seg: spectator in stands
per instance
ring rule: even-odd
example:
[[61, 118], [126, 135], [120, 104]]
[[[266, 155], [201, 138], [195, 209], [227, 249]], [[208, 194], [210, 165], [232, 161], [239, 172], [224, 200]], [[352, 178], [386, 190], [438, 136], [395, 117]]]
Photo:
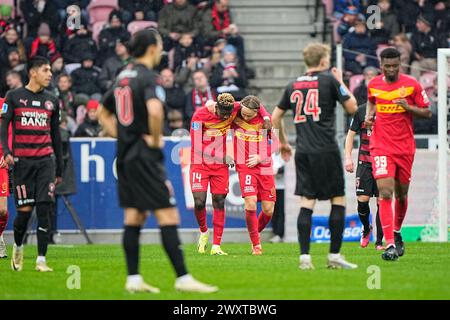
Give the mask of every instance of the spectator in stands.
[[4, 33], [0, 39], [0, 61], [1, 65], [6, 65], [8, 62], [8, 52], [10, 48], [17, 48], [21, 61], [26, 61], [26, 53], [25, 48], [22, 41], [19, 36], [19, 34], [13, 25], [8, 25], [6, 28]]
[[446, 5], [444, 1], [440, 1], [435, 4], [435, 25], [436, 29], [439, 34], [446, 34], [449, 39], [450, 37], [449, 33], [450, 31], [450, 4], [447, 0], [447, 4]]
[[434, 15], [434, 8], [430, 0], [397, 0], [397, 6], [398, 18], [400, 23], [403, 27], [405, 32], [408, 36], [412, 34], [416, 29], [416, 23], [417, 19], [421, 14], [430, 15]]
[[344, 14], [341, 19], [337, 29], [338, 35], [342, 38], [351, 31], [352, 31], [356, 24], [358, 20], [358, 18], [359, 12], [357, 8], [353, 6], [349, 6], [346, 10], [345, 8]]
[[393, 43], [395, 47], [401, 54], [401, 67], [400, 72], [408, 74], [409, 72], [409, 66], [411, 58], [412, 50], [412, 46], [409, 40], [406, 35], [407, 34], [401, 33], [397, 35], [393, 38]]
[[29, 50], [29, 55], [28, 55], [30, 59], [36, 56], [40, 56], [45, 57], [48, 59], [55, 54], [57, 50], [55, 41], [51, 38], [51, 32], [48, 23], [42, 23], [39, 28], [38, 32], [38, 36], [34, 39]]
[[89, 52], [95, 59], [97, 55], [97, 47], [92, 37], [92, 32], [88, 31], [86, 22], [82, 22], [79, 27], [73, 35], [65, 42], [63, 50], [63, 54], [66, 64], [79, 63], [81, 62], [81, 58], [85, 52]]
[[187, 121], [187, 125], [189, 125], [189, 121], [194, 113], [198, 108], [203, 107], [208, 100], [216, 101], [216, 93], [214, 89], [210, 86], [207, 75], [204, 70], [201, 69], [194, 72], [192, 76], [194, 87], [186, 96], [186, 107], [185, 120]]
[[165, 103], [166, 111], [167, 112], [171, 110], [177, 110], [184, 114], [185, 112], [185, 95], [183, 90], [175, 81], [173, 72], [167, 68], [162, 70], [160, 74], [162, 87], [164, 88], [166, 95], [166, 99]]
[[213, 69], [210, 81], [212, 87], [216, 88], [218, 93], [227, 92], [231, 93], [237, 101], [241, 99], [246, 95], [245, 89], [247, 86], [247, 80], [244, 69], [239, 64], [237, 59], [236, 50], [232, 45], [226, 45], [223, 51], [223, 57], [221, 60]]
[[179, 68], [175, 70], [175, 82], [185, 89], [185, 91], [189, 91], [193, 86], [192, 79], [191, 80], [192, 73], [198, 69], [200, 63], [200, 59], [199, 58], [194, 56], [195, 57], [188, 57], [186, 61], [186, 64], [182, 64]]
[[67, 116], [67, 127], [70, 131], [73, 136], [77, 128], [77, 125], [75, 120], [76, 116], [76, 105], [75, 94], [71, 91], [72, 84], [72, 80], [70, 76], [64, 73], [57, 76], [57, 85], [56, 96], [58, 97], [61, 111], [63, 113]]
[[6, 30], [9, 24], [11, 19], [12, 7], [9, 5], [5, 4], [1, 4], [0, 7], [0, 35], [2, 35]]
[[97, 111], [99, 104], [98, 100], [89, 100], [86, 106], [86, 112], [87, 110], [86, 116], [84, 121], [78, 128], [75, 133], [75, 137], [99, 137], [102, 130], [102, 128], [98, 120]]
[[423, 70], [424, 71], [436, 71], [437, 65], [437, 48], [447, 48], [448, 46], [447, 40], [444, 35], [438, 34], [432, 30], [432, 16], [423, 16], [423, 15], [418, 18], [416, 23], [417, 31], [412, 34], [411, 41], [413, 49], [413, 61], [411, 65], [411, 75], [418, 80]]
[[187, 2], [187, 0], [174, 0], [173, 2], [163, 7], [159, 15], [158, 28], [163, 37], [164, 45], [164, 50], [168, 51], [173, 48], [180, 38], [183, 33], [191, 33], [195, 39], [199, 33], [197, 19], [197, 11], [195, 7]]
[[114, 82], [117, 74], [119, 70], [129, 63], [131, 59], [127, 48], [127, 44], [129, 40], [129, 36], [125, 36], [127, 37], [122, 38], [116, 42], [115, 55], [106, 60], [100, 73], [99, 78], [99, 84], [103, 94], [105, 92], [110, 88]]
[[64, 60], [62, 56], [59, 52], [56, 52], [55, 54], [50, 57], [51, 68], [52, 72], [52, 80], [50, 84], [48, 89], [53, 91], [57, 89], [57, 80], [58, 76], [64, 72]]
[[437, 106], [438, 104], [438, 97], [437, 76], [433, 83], [433, 88], [429, 91], [427, 90], [428, 95], [430, 102], [430, 110], [432, 113], [432, 117], [425, 119], [413, 118], [414, 130], [414, 134], [437, 134], [438, 122], [437, 124], [438, 110]]
[[376, 45], [381, 44], [388, 44], [389, 40], [391, 39], [400, 32], [400, 27], [397, 19], [397, 15], [391, 10], [391, 0], [379, 0], [377, 4], [381, 11], [381, 21], [376, 23], [376, 28], [370, 30], [370, 35]]
[[126, 0], [119, 0], [119, 5], [124, 23], [127, 24], [132, 21], [136, 20], [140, 21], [142, 20], [153, 21], [157, 21], [158, 13], [161, 9], [163, 5], [163, 0], [136, 0], [132, 1]]
[[174, 60], [174, 71], [182, 67], [187, 65], [187, 60], [191, 57], [195, 57], [200, 58], [201, 54], [194, 42], [192, 34], [188, 33], [183, 33], [180, 38], [178, 43], [175, 45]]
[[364, 80], [359, 86], [355, 88], [353, 93], [357, 101], [357, 105], [361, 105], [367, 102], [368, 95], [367, 94], [367, 85], [371, 79], [378, 75], [378, 70], [374, 67], [366, 67], [364, 70]]
[[333, 3], [334, 12], [334, 16], [338, 19], [342, 18], [345, 14], [346, 11], [349, 6], [355, 7], [358, 12], [362, 12], [361, 1], [359, 0], [334, 0]]
[[176, 130], [185, 128], [184, 127], [183, 116], [181, 112], [178, 110], [170, 110], [167, 115], [167, 119], [164, 130], [164, 135], [169, 136]]
[[374, 43], [367, 33], [366, 25], [363, 20], [358, 20], [355, 26], [354, 32], [351, 32], [346, 35], [343, 40], [343, 44], [345, 63], [345, 70], [354, 74], [362, 74], [365, 67], [368, 66], [377, 66], [376, 47]]
[[28, 28], [28, 36], [32, 38], [36, 37], [40, 26], [43, 22], [47, 23], [50, 29], [52, 34], [56, 35], [58, 31], [59, 21], [60, 23], [60, 17], [55, 6], [52, 1], [48, 0], [24, 0], [20, 2], [20, 6], [23, 16], [23, 17], [27, 24]]
[[219, 63], [222, 56], [223, 49], [224, 49], [227, 44], [227, 42], [225, 39], [221, 38], [220, 38], [215, 42], [213, 49], [212, 47], [211, 61], [211, 65], [214, 66], [218, 63]]
[[74, 71], [73, 71], [71, 75], [73, 82], [73, 89], [76, 94], [82, 94], [86, 95], [92, 99], [100, 100], [101, 96], [101, 90], [98, 84], [98, 78], [100, 73], [100, 69], [94, 65], [94, 59], [90, 53], [85, 53], [82, 59], [82, 66]]
[[109, 58], [115, 55], [116, 42], [121, 39], [128, 37], [130, 37], [130, 35], [121, 21], [120, 12], [114, 9], [109, 16], [109, 27], [101, 31], [99, 35], [99, 51], [97, 59], [97, 65], [102, 66], [104, 62]]
[[28, 76], [26, 71], [24, 62], [20, 60], [20, 56], [17, 48], [14, 47], [9, 49], [8, 54], [8, 61], [7, 65], [0, 68], [0, 96], [5, 96], [7, 90], [8, 90], [6, 82], [6, 73], [12, 70], [18, 72], [21, 76], [23, 84], [28, 81]]
[[6, 73], [6, 82], [8, 90], [12, 90], [17, 89], [23, 87], [22, 77], [21, 76], [19, 72], [12, 70], [11, 70]]
[[228, 4], [228, 0], [214, 0], [212, 6], [200, 13], [201, 17], [200, 30], [203, 42], [206, 51], [211, 51], [211, 48], [218, 39], [222, 38], [227, 40], [227, 43], [236, 47], [239, 61], [242, 66], [245, 66], [245, 57], [244, 42], [243, 38], [239, 35], [239, 31], [237, 26], [231, 22], [230, 14]]

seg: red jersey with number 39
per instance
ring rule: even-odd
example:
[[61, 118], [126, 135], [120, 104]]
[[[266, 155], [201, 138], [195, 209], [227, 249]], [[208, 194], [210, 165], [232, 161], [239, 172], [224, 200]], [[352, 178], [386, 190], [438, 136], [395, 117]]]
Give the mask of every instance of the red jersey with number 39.
[[379, 154], [388, 155], [394, 155], [398, 154], [405, 155], [413, 155], [415, 152], [415, 143], [413, 129], [413, 115], [402, 107], [393, 102], [398, 99], [404, 99], [411, 105], [421, 108], [427, 108], [429, 105], [429, 101], [425, 91], [417, 80], [404, 74], [400, 74], [398, 80], [393, 83], [387, 83], [383, 75], [378, 76], [371, 80], [368, 85], [368, 98], [370, 102], [376, 105], [376, 117], [373, 128], [370, 144], [371, 153], [375, 155]]

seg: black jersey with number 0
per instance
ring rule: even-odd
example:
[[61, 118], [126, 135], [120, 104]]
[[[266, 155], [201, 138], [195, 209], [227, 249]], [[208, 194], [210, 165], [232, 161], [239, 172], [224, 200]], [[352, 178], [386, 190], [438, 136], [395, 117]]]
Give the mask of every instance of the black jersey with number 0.
[[296, 126], [297, 136], [297, 151], [308, 153], [317, 153], [338, 150], [338, 146], [335, 136], [336, 132], [335, 127], [335, 117], [336, 101], [343, 103], [351, 97], [346, 89], [328, 72], [312, 72], [299, 77], [294, 81], [290, 82], [286, 88], [278, 106], [284, 110], [292, 110], [294, 114], [294, 122]]
[[370, 150], [369, 148], [371, 131], [367, 129], [365, 124], [366, 104], [360, 106], [354, 116], [351, 122], [350, 127], [351, 130], [359, 134], [360, 134], [360, 145], [359, 150], [358, 161], [361, 165], [362, 163], [366, 164], [371, 165]]
[[148, 114], [146, 102], [154, 98], [163, 100], [164, 98], [157, 84], [157, 74], [143, 65], [130, 63], [125, 69], [120, 72], [113, 87], [103, 96], [102, 105], [116, 115], [118, 126], [118, 155], [119, 159], [132, 152], [139, 152], [139, 146], [143, 145], [142, 135], [147, 134], [151, 134], [148, 122]]

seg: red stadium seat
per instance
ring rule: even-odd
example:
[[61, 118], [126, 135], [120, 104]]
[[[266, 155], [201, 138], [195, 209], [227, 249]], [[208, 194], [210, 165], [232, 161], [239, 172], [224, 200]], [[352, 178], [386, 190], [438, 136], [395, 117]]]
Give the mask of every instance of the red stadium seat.
[[158, 26], [157, 22], [151, 21], [133, 21], [129, 23], [127, 28], [128, 32], [132, 35], [137, 32], [144, 29], [149, 28], [155, 28], [155, 30]]
[[349, 84], [349, 88], [351, 92], [355, 92], [354, 91], [364, 80], [364, 75], [354, 75], [350, 77]]
[[92, 37], [94, 41], [98, 44], [98, 38], [100, 33], [104, 27], [107, 23], [106, 21], [98, 21], [93, 24], [92, 31]]
[[97, 22], [102, 21], [108, 21], [109, 15], [114, 9], [118, 9], [119, 8], [118, 4], [118, 0], [92, 0], [90, 4], [88, 5], [87, 9], [89, 14], [90, 20], [91, 25], [93, 25]]

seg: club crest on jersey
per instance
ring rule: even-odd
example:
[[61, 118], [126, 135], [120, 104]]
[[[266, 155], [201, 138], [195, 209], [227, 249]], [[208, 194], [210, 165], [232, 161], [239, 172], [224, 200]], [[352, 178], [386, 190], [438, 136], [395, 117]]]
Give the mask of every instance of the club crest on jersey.
[[46, 101], [44, 105], [46, 110], [51, 111], [54, 109], [54, 104], [50, 101]]
[[407, 92], [406, 88], [403, 85], [402, 87], [398, 89], [398, 91], [400, 98], [404, 98], [408, 95]]

